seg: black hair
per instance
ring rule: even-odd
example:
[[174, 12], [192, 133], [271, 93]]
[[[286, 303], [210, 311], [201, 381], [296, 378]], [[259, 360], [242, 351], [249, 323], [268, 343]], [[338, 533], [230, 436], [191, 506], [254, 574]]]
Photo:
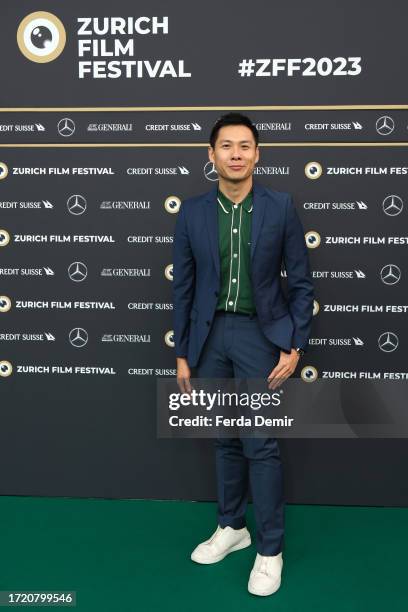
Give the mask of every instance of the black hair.
[[244, 125], [250, 129], [254, 137], [256, 146], [258, 146], [259, 138], [258, 130], [253, 124], [251, 120], [246, 116], [240, 113], [234, 112], [230, 112], [218, 118], [212, 128], [210, 136], [210, 144], [213, 149], [217, 139], [218, 133], [221, 128], [225, 126], [234, 125]]

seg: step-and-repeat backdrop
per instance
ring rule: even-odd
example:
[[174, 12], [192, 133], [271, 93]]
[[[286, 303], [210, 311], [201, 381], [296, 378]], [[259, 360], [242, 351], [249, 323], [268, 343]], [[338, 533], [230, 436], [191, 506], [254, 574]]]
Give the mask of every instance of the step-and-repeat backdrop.
[[[172, 323], [172, 244], [175, 221], [183, 198], [208, 191], [218, 179], [207, 153], [209, 132], [216, 118], [233, 108], [248, 114], [260, 132], [261, 148], [254, 179], [273, 189], [291, 192], [304, 226], [316, 291], [315, 313], [309, 349], [296, 374], [308, 385], [325, 378], [339, 381], [345, 404], [375, 411], [379, 400], [371, 381], [406, 381], [408, 212], [407, 103], [405, 28], [407, 9], [401, 0], [390, 6], [376, 0], [367, 6], [348, 1], [339, 2], [229, 3], [100, 2], [86, 1], [65, 3], [3, 2], [0, 8], [2, 73], [0, 104], [0, 494], [189, 499], [215, 499], [212, 440], [161, 440], [156, 433], [156, 380], [176, 375]], [[407, 504], [408, 490], [402, 479], [408, 454], [406, 439], [287, 439], [280, 442], [285, 468], [287, 501], [301, 503]], [[357, 396], [347, 390], [349, 381], [363, 381]]]

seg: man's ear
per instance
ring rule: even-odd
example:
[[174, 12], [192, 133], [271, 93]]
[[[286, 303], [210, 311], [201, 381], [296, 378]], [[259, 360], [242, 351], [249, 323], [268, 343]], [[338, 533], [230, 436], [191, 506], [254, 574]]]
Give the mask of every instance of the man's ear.
[[256, 149], [256, 160], [255, 162], [256, 164], [259, 160], [259, 146], [257, 146]]
[[214, 161], [214, 157], [213, 150], [211, 146], [208, 147], [208, 152], [209, 160], [213, 162]]

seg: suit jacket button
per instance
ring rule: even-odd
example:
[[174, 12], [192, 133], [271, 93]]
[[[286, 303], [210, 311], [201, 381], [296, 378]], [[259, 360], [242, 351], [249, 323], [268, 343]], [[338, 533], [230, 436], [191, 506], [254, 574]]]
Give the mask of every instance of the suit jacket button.
[[210, 321], [206, 321], [207, 326], [211, 325], [210, 324]]
[[219, 292], [217, 291], [215, 291], [214, 294], [217, 298], [219, 296]]

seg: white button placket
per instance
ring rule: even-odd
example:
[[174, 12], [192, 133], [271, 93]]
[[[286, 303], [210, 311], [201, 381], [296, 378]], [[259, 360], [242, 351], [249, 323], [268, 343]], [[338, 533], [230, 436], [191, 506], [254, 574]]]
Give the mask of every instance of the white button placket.
[[[236, 311], [239, 288], [240, 251], [240, 234], [242, 214], [242, 204], [239, 213], [235, 214], [236, 209], [238, 205], [234, 205], [232, 208], [231, 224], [230, 239], [230, 268], [228, 292], [225, 306], [227, 311], [228, 310]], [[239, 224], [236, 228], [237, 223], [236, 218], [239, 214]]]
[[240, 205], [239, 220], [239, 224], [238, 239], [238, 269], [237, 273], [235, 276], [236, 280], [237, 278], [236, 285], [236, 296], [234, 306], [234, 311], [236, 311], [238, 297], [239, 295], [239, 285], [240, 263], [240, 253], [241, 237], [241, 233], [242, 211], [242, 204]]

